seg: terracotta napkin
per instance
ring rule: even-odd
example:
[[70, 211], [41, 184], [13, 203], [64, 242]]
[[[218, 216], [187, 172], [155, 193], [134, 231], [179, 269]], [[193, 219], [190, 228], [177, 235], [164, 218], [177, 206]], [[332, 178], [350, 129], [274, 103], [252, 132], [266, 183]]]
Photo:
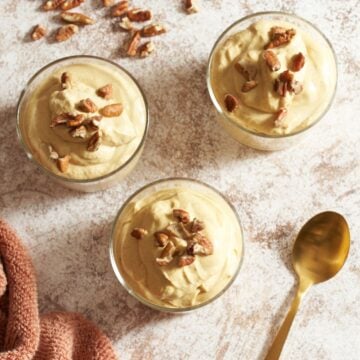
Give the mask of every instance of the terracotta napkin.
[[37, 287], [35, 273], [30, 257], [16, 234], [4, 221], [0, 220], [0, 330], [0, 360], [26, 360], [30, 359], [37, 360], [112, 360], [116, 358], [109, 339], [93, 324], [79, 314], [62, 312], [52, 313], [39, 317], [37, 298]]

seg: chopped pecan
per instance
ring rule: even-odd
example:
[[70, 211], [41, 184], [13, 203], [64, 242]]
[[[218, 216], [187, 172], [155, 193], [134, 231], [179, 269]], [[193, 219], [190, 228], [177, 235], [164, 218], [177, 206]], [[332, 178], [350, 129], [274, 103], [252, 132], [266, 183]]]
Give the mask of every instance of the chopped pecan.
[[104, 6], [107, 7], [113, 6], [114, 2], [114, 0], [102, 0]]
[[293, 73], [292, 73], [288, 70], [285, 71], [279, 74], [279, 80], [283, 82], [290, 82], [292, 81], [294, 77]]
[[225, 106], [228, 112], [232, 112], [238, 107], [239, 103], [238, 99], [234, 96], [230, 94], [228, 94], [225, 96], [224, 103], [225, 101]]
[[55, 160], [59, 159], [59, 155], [54, 149], [52, 146], [53, 145], [48, 145], [49, 155], [50, 159]]
[[136, 56], [138, 48], [141, 38], [140, 32], [139, 31], [135, 31], [130, 40], [128, 45], [127, 54], [128, 55], [132, 57]]
[[168, 241], [168, 242], [162, 252], [160, 257], [155, 259], [158, 265], [163, 266], [168, 265], [172, 260], [176, 250], [176, 247], [172, 241]]
[[286, 95], [287, 89], [287, 83], [285, 82], [280, 81], [279, 79], [276, 79], [274, 83], [274, 91], [280, 95], [282, 97], [284, 97]]
[[106, 85], [102, 87], [97, 90], [97, 95], [107, 100], [111, 98], [112, 97], [113, 89], [112, 84], [106, 84]]
[[138, 22], [144, 22], [149, 20], [152, 19], [152, 13], [150, 10], [146, 10], [138, 8], [134, 8], [127, 11], [127, 16], [131, 21]]
[[68, 10], [72, 9], [81, 5], [85, 0], [64, 0], [66, 1], [62, 3], [61, 8], [63, 10]]
[[81, 13], [70, 12], [66, 12], [66, 11], [61, 14], [61, 19], [67, 22], [71, 23], [75, 23], [83, 25], [90, 25], [95, 23], [95, 20]]
[[190, 230], [192, 233], [196, 233], [201, 231], [205, 229], [205, 223], [202, 221], [195, 218], [194, 218], [191, 224]]
[[147, 57], [154, 51], [155, 47], [154, 43], [151, 41], [149, 41], [140, 46], [138, 50], [139, 50], [140, 57], [143, 58]]
[[266, 50], [263, 54], [263, 57], [268, 67], [272, 72], [277, 71], [280, 69], [281, 65], [279, 60], [277, 56], [274, 52], [270, 50]]
[[133, 29], [133, 25], [132, 23], [127, 16], [124, 16], [121, 20], [119, 24], [120, 27], [124, 30], [129, 31]]
[[213, 252], [213, 245], [211, 241], [204, 236], [198, 233], [197, 233], [189, 243], [188, 242], [187, 253], [190, 255], [205, 255], [203, 256], [211, 255]]
[[65, 0], [48, 0], [42, 5], [42, 9], [46, 11], [53, 10], [57, 9], [61, 4], [65, 2]]
[[87, 131], [85, 126], [83, 125], [80, 126], [75, 128], [71, 130], [70, 131], [70, 135], [74, 138], [80, 138], [84, 139], [86, 137]]
[[100, 126], [100, 122], [102, 118], [102, 116], [98, 115], [94, 116], [93, 116], [86, 119], [83, 124], [90, 130], [98, 130]]
[[79, 31], [78, 25], [70, 24], [69, 25], [65, 25], [59, 28], [55, 36], [56, 41], [61, 42], [65, 41], [69, 39]]
[[100, 113], [105, 117], [113, 117], [121, 115], [121, 114], [123, 110], [123, 105], [119, 103], [114, 104], [108, 105], [99, 110]]
[[287, 109], [284, 107], [283, 107], [279, 109], [279, 110], [276, 114], [274, 122], [274, 126], [277, 127], [284, 127], [284, 120], [288, 113]]
[[56, 116], [52, 120], [50, 124], [51, 129], [52, 128], [55, 127], [59, 125], [65, 124], [68, 123], [66, 122], [75, 118], [75, 115], [68, 113], [63, 113]]
[[290, 84], [290, 90], [288, 91], [291, 91], [296, 95], [300, 93], [303, 89], [303, 85], [298, 81], [297, 80], [293, 80]]
[[182, 223], [186, 224], [190, 222], [190, 217], [189, 213], [185, 210], [181, 209], [173, 209], [173, 215], [177, 221]]
[[59, 157], [57, 160], [57, 166], [60, 172], [64, 173], [68, 170], [70, 158], [70, 155], [66, 155], [63, 157]]
[[85, 120], [85, 116], [82, 114], [78, 114], [72, 118], [67, 120], [66, 125], [69, 127], [77, 127], [81, 125], [82, 125]]
[[191, 255], [184, 255], [180, 257], [179, 258], [178, 265], [181, 267], [187, 266], [191, 264], [195, 261], [195, 257]]
[[159, 231], [155, 233], [154, 236], [156, 240], [158, 245], [162, 247], [166, 246], [167, 242], [169, 241], [169, 237], [165, 232]]
[[256, 78], [257, 72], [256, 68], [253, 66], [249, 66], [245, 67], [244, 65], [239, 62], [238, 62], [234, 64], [235, 69], [243, 76], [246, 81], [254, 80]]
[[296, 72], [300, 71], [303, 67], [305, 63], [305, 59], [304, 55], [300, 52], [299, 53], [293, 56], [292, 61], [292, 69], [295, 73]]
[[118, 4], [114, 5], [112, 9], [111, 10], [111, 16], [114, 17], [119, 17], [125, 15], [128, 10], [128, 1], [126, 0], [122, 1], [121, 0]]
[[281, 46], [289, 43], [291, 40], [296, 34], [296, 33], [295, 29], [287, 29], [280, 27], [272, 27], [270, 31], [270, 41], [269, 43], [265, 45], [264, 49], [269, 49]]
[[98, 110], [96, 105], [90, 98], [86, 98], [81, 100], [78, 105], [78, 109], [83, 112], [88, 113], [93, 113], [97, 111]]
[[241, 90], [243, 91], [241, 92], [248, 92], [255, 88], [258, 84], [255, 80], [249, 80], [251, 81], [246, 81], [243, 85]]
[[61, 87], [63, 90], [66, 89], [70, 88], [72, 84], [71, 79], [71, 77], [69, 73], [67, 72], [63, 72], [60, 77]]
[[145, 26], [141, 31], [141, 36], [146, 37], [148, 37], [160, 35], [166, 32], [166, 29], [160, 24], [152, 24]]
[[100, 129], [93, 134], [89, 140], [87, 147], [87, 150], [91, 152], [97, 151], [101, 143], [101, 134]]
[[139, 240], [141, 239], [148, 234], [148, 231], [143, 228], [134, 228], [131, 233], [131, 236]]
[[199, 10], [199, 9], [196, 3], [196, 0], [185, 0], [184, 3], [185, 9], [188, 14], [193, 14], [198, 12]]
[[42, 38], [46, 35], [47, 31], [45, 27], [42, 25], [37, 25], [33, 30], [32, 34], [31, 35], [32, 40], [36, 41]]

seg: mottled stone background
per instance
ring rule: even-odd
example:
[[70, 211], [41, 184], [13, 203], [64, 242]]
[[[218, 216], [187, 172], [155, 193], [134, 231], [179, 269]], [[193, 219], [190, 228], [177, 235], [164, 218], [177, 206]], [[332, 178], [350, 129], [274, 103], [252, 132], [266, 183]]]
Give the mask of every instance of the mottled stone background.
[[[49, 39], [34, 43], [29, 41], [28, 32], [39, 21], [53, 30], [60, 24], [53, 14], [38, 11], [41, 0], [1, 0], [0, 59], [1, 86], [0, 107], [0, 214], [16, 228], [30, 250], [38, 274], [40, 311], [60, 310], [79, 311], [100, 325], [111, 338], [122, 359], [262, 359], [289, 304], [295, 282], [290, 263], [290, 253], [295, 234], [306, 220], [317, 212], [330, 209], [344, 213], [350, 225], [352, 236], [350, 256], [343, 270], [333, 280], [313, 288], [305, 299], [295, 321], [283, 354], [283, 359], [360, 359], [360, 251], [359, 240], [360, 228], [359, 165], [360, 151], [359, 86], [360, 60], [359, 41], [360, 5], [358, 0], [248, 1], [231, 0], [201, 1], [202, 10], [198, 15], [188, 16], [183, 13], [180, 0], [135, 0], [134, 5], [150, 7], [157, 18], [168, 26], [170, 32], [155, 40], [157, 48], [155, 55], [143, 61], [123, 58], [122, 46], [126, 35], [118, 30], [117, 21], [107, 18], [99, 0], [88, 0], [81, 8], [98, 20], [97, 24], [84, 29], [70, 41], [58, 44]], [[108, 257], [108, 244], [111, 225], [117, 210], [129, 194], [150, 181], [168, 176], [184, 176], [200, 179], [220, 189], [235, 205], [242, 219], [246, 240], [246, 253], [243, 268], [236, 282], [222, 298], [207, 307], [192, 314], [176, 316], [159, 313], [146, 308], [128, 296], [113, 276]], [[208, 55], [214, 42], [223, 29], [242, 16], [261, 10], [282, 10], [296, 13], [317, 24], [331, 40], [337, 53], [339, 65], [339, 81], [337, 95], [331, 110], [304, 143], [287, 151], [265, 154], [240, 146], [217, 125], [205, 84], [205, 72]], [[137, 77], [146, 92], [150, 106], [151, 126], [143, 157], [135, 171], [122, 183], [110, 190], [93, 194], [82, 194], [61, 188], [43, 175], [27, 158], [15, 139], [15, 106], [21, 90], [28, 78], [43, 65], [61, 57], [75, 54], [91, 54], [106, 57], [123, 65]]]

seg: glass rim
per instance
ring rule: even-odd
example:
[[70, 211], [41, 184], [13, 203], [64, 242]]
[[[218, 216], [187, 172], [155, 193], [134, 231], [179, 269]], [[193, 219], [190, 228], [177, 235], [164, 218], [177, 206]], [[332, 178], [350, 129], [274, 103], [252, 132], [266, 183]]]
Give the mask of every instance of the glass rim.
[[[214, 106], [218, 113], [229, 121], [235, 126], [249, 134], [262, 138], [273, 139], [278, 139], [289, 138], [305, 132], [320, 122], [320, 121], [326, 114], [329, 110], [334, 100], [338, 83], [338, 64], [335, 51], [330, 41], [318, 27], [309, 21], [295, 14], [282, 11], [265, 11], [261, 12], [256, 12], [241, 18], [230, 25], [223, 31], [217, 39], [211, 50], [208, 60], [206, 78], [207, 87], [210, 98]], [[295, 132], [278, 135], [261, 133], [249, 129], [243, 126], [230, 117], [224, 112], [217, 99], [213, 91], [211, 83], [211, 67], [215, 51], [220, 42], [227, 36], [228, 32], [241, 23], [253, 18], [260, 16], [266, 16], [268, 15], [281, 15], [290, 17], [302, 21], [314, 29], [325, 41], [329, 47], [333, 56], [336, 72], [335, 85], [330, 99], [324, 111], [319, 115], [317, 119], [308, 126]]]
[[[117, 279], [129, 295], [137, 300], [144, 305], [158, 311], [170, 313], [186, 313], [200, 308], [207, 305], [216, 300], [228, 290], [237, 278], [243, 265], [245, 249], [243, 227], [237, 211], [233, 204], [217, 189], [206, 183], [196, 179], [181, 177], [170, 177], [156, 180], [143, 186], [129, 196], [117, 212], [115, 219], [113, 222], [112, 228], [110, 236], [109, 247], [110, 263]], [[118, 221], [122, 213], [134, 198], [146, 190], [159, 184], [164, 184], [172, 181], [185, 182], [191, 182], [201, 186], [203, 186], [219, 195], [231, 209], [235, 216], [239, 226], [241, 235], [241, 255], [236, 270], [229, 281], [224, 288], [219, 291], [215, 296], [202, 303], [196, 305], [179, 308], [173, 307], [175, 308], [158, 305], [151, 302], [136, 293], [130, 286], [122, 275], [116, 261], [114, 253], [115, 237], [115, 232]]]
[[[21, 91], [19, 99], [16, 106], [16, 129], [18, 141], [25, 152], [28, 159], [47, 175], [59, 181], [68, 183], [91, 184], [111, 177], [123, 169], [140, 153], [145, 142], [149, 127], [149, 106], [144, 91], [132, 74], [120, 65], [112, 61], [102, 57], [91, 55], [73, 55], [60, 58], [49, 63], [42, 67], [31, 76]], [[33, 154], [29, 147], [24, 140], [20, 126], [20, 111], [25, 96], [29, 87], [37, 78], [40, 75], [46, 70], [52, 66], [68, 60], [72, 60], [75, 59], [90, 59], [107, 63], [116, 67], [126, 74], [134, 83], [140, 92], [145, 106], [145, 113], [146, 115], [144, 131], [140, 142], [131, 156], [121, 165], [109, 173], [90, 179], [74, 179], [56, 174], [41, 164], [38, 160], [34, 158]]]

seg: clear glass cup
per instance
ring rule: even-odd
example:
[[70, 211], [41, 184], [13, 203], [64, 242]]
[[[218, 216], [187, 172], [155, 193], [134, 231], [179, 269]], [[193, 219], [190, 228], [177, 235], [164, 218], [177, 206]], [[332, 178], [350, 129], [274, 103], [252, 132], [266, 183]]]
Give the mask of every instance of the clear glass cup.
[[[147, 100], [143, 91], [138, 83], [131, 74], [119, 65], [108, 60], [100, 57], [85, 55], [79, 55], [62, 58], [50, 63], [42, 68], [32, 76], [21, 93], [17, 106], [17, 133], [19, 141], [26, 153], [27, 157], [37, 165], [39, 169], [58, 183], [68, 188], [79, 191], [86, 192], [91, 192], [103, 190], [115, 185], [128, 175], [133, 170], [142, 154], [149, 125], [149, 116]], [[109, 173], [95, 178], [85, 179], [74, 179], [56, 174], [41, 164], [31, 150], [31, 147], [27, 143], [22, 133], [22, 122], [25, 121], [22, 111], [24, 106], [32, 93], [44, 80], [57, 70], [69, 65], [78, 64], [90, 64], [105, 66], [115, 72], [120, 73], [129, 81], [133, 83], [138, 90], [139, 95], [143, 102], [145, 111], [144, 130], [140, 141], [134, 152], [125, 162], [120, 164], [116, 169]]]
[[[207, 85], [211, 100], [217, 112], [217, 118], [222, 127], [236, 140], [242, 144], [259, 150], [272, 151], [281, 150], [293, 146], [302, 140], [309, 134], [309, 130], [315, 126], [325, 115], [329, 109], [333, 101], [335, 95], [337, 83], [337, 66], [336, 55], [330, 42], [325, 36], [317, 27], [306, 20], [295, 15], [282, 12], [258, 12], [245, 17], [237, 21], [228, 27], [220, 36], [213, 46], [208, 62], [207, 71]], [[288, 134], [280, 135], [272, 135], [256, 132], [243, 126], [230, 117], [223, 109], [215, 95], [212, 85], [212, 76], [211, 72], [213, 63], [214, 55], [218, 50], [230, 36], [244, 30], [259, 20], [270, 20], [287, 22], [298, 27], [315, 39], [318, 46], [322, 46], [329, 50], [332, 57], [329, 61], [333, 61], [336, 72], [334, 75], [334, 85], [327, 104], [325, 104], [324, 109], [318, 118], [303, 129]]]
[[[174, 313], [185, 313], [202, 307], [212, 302], [217, 299], [229, 288], [236, 278], [242, 265], [244, 254], [244, 247], [243, 232], [240, 220], [235, 208], [220, 192], [208, 185], [197, 180], [184, 178], [168, 178], [156, 181], [141, 188], [128, 198], [118, 212], [113, 225], [109, 247], [110, 259], [113, 270], [118, 280], [131, 296], [149, 307], [160, 311]], [[217, 201], [225, 206], [231, 213], [241, 235], [240, 244], [241, 252], [236, 269], [229, 281], [225, 284], [224, 288], [213, 297], [206, 301], [193, 306], [176, 308], [176, 307], [161, 306], [150, 301], [139, 294], [129, 285], [125, 277], [122, 273], [120, 263], [120, 251], [118, 247], [120, 240], [117, 235], [122, 222], [122, 216], [133, 203], [137, 201], [145, 198], [158, 191], [166, 189], [172, 189], [178, 187], [191, 189], [202, 194], [208, 194], [215, 197]]]

